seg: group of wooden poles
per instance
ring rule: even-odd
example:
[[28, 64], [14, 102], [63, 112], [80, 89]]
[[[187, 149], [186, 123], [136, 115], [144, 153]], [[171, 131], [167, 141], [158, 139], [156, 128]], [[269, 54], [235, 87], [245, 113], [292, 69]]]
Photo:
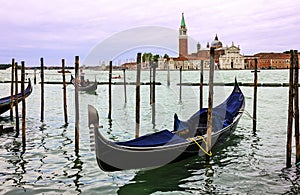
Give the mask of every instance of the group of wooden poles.
[[[13, 110], [14, 112], [13, 106], [15, 106], [15, 123], [16, 137], [18, 137], [20, 133], [19, 122], [18, 91], [18, 82], [19, 84], [18, 75], [18, 68], [19, 70], [18, 64], [13, 57], [12, 61], [11, 80], [11, 95], [10, 116], [10, 120], [13, 121], [14, 120], [13, 115]], [[21, 84], [22, 116], [21, 114], [22, 120], [22, 143], [24, 149], [26, 145], [26, 105], [25, 82], [25, 62], [21, 60]], [[40, 121], [44, 123], [44, 63], [43, 58], [40, 59], [41, 65], [40, 76], [41, 80], [40, 85], [41, 83], [41, 116]], [[62, 59], [62, 63], [63, 83], [63, 88], [64, 110], [64, 114], [65, 122], [66, 126], [68, 124], [67, 109], [66, 92], [65, 69], [65, 61], [66, 60]], [[34, 84], [36, 84], [36, 69], [34, 72]], [[79, 142], [74, 142], [77, 143]]]
[[[296, 152], [296, 163], [300, 163], [300, 153], [299, 130], [299, 115], [298, 92], [298, 54], [297, 50], [291, 50], [289, 100], [287, 138], [287, 159], [286, 166], [291, 167], [291, 152], [293, 116], [295, 120], [295, 130]], [[15, 107], [16, 135], [17, 137], [19, 134], [19, 125], [18, 104], [12, 100], [17, 99], [18, 89], [18, 65], [13, 58], [12, 60], [11, 85], [11, 98], [12, 102], [10, 112], [10, 118], [13, 122], [13, 104]], [[209, 78], [208, 115], [207, 142], [206, 149], [209, 154], [211, 147], [212, 121], [213, 95], [214, 66], [210, 66]], [[75, 151], [79, 152], [79, 110], [78, 87], [78, 82], [79, 56], [75, 56], [75, 134]], [[141, 62], [141, 53], [137, 53], [137, 58], [136, 94], [136, 130], [135, 137], [139, 137], [140, 125], [140, 94]], [[26, 113], [26, 106], [24, 90], [25, 74], [25, 62], [21, 61], [21, 80], [22, 102], [22, 138], [23, 146], [26, 146], [26, 125], [25, 121]], [[152, 120], [153, 128], [155, 125], [155, 74], [156, 74], [155, 70], [156, 66], [154, 66], [150, 70], [150, 103], [152, 106]], [[256, 132], [256, 118], [257, 96], [257, 59], [255, 59], [254, 76], [254, 88], [253, 111], [253, 131]], [[65, 125], [68, 125], [66, 90], [65, 67], [65, 60], [62, 58], [63, 95], [63, 105]], [[44, 63], [43, 58], [40, 59], [41, 65], [41, 70], [40, 74], [41, 82], [41, 122], [44, 122]], [[108, 119], [111, 119], [112, 106], [112, 93], [111, 87], [112, 81], [112, 62], [110, 62], [109, 71], [109, 82], [108, 84], [109, 88], [108, 93], [109, 100], [108, 115]], [[200, 77], [200, 81], [199, 85], [200, 89], [200, 109], [203, 108], [203, 62], [201, 62]], [[179, 101], [181, 102], [182, 91], [181, 87], [182, 77], [182, 68], [180, 68], [180, 84]], [[210, 53], [210, 63], [214, 65], [214, 48], [211, 48]], [[127, 102], [126, 91], [126, 86], [125, 69], [123, 69], [124, 84], [125, 102]], [[170, 77], [169, 70], [168, 68], [167, 85], [170, 86]], [[34, 82], [36, 85], [36, 72], [34, 75]]]
[[291, 50], [290, 53], [290, 59], [289, 80], [289, 93], [288, 114], [287, 135], [286, 160], [286, 167], [288, 168], [292, 166], [291, 160], [292, 146], [293, 123], [293, 117], [294, 119], [295, 128], [294, 130], [295, 134], [296, 154], [296, 165], [300, 165], [300, 150], [299, 129], [299, 92], [298, 90], [299, 86], [299, 82], [298, 78], [299, 74], [299, 68], [298, 51], [296, 50]]
[[[79, 109], [78, 86], [79, 78], [78, 80], [79, 60], [79, 56], [75, 56], [75, 125], [75, 151], [78, 152], [79, 150]], [[209, 83], [208, 111], [208, 128], [207, 149], [206, 147], [207, 152], [210, 152], [211, 144], [212, 122], [213, 93], [213, 88], [214, 66], [210, 66]], [[140, 93], [141, 63], [141, 53], [137, 53], [137, 65], [136, 88], [136, 130], [135, 137], [139, 137], [140, 125]], [[152, 120], [153, 128], [155, 125], [155, 87], [156, 83], [155, 79], [156, 71], [156, 67], [154, 64], [150, 69], [150, 103], [152, 106]], [[41, 116], [40, 121], [44, 123], [44, 62], [43, 58], [40, 59], [41, 65], [40, 75], [41, 81], [40, 80], [41, 89]], [[68, 125], [66, 91], [65, 68], [65, 61], [66, 60], [62, 59], [62, 66], [63, 88], [63, 107], [64, 113], [65, 125]], [[18, 93], [17, 63], [12, 58], [12, 64], [11, 97], [12, 97]], [[112, 63], [110, 60], [109, 72], [108, 93], [109, 100], [108, 115], [108, 119], [112, 120], [111, 119], [112, 105], [112, 92], [111, 88], [112, 82]], [[26, 133], [25, 116], [26, 112], [25, 95], [23, 95], [22, 102], [22, 136], [23, 146], [25, 146], [26, 137]], [[200, 110], [203, 106], [203, 62], [201, 62], [200, 81]], [[24, 61], [21, 61], [22, 69], [21, 89], [24, 94], [25, 69], [25, 65]], [[19, 134], [19, 130], [18, 105], [14, 103], [15, 107], [16, 117], [16, 125], [17, 137]], [[180, 82], [179, 103], [182, 99], [182, 66], [180, 69]], [[126, 86], [125, 69], [123, 69], [124, 84], [125, 102], [127, 102], [126, 91]], [[214, 48], [211, 48], [210, 63], [214, 65]], [[170, 74], [168, 69], [167, 81], [167, 85], [170, 86]], [[10, 115], [12, 121], [13, 119], [13, 110], [11, 105], [11, 110]], [[36, 84], [36, 71], [34, 71], [34, 84]], [[15, 82], [15, 94], [13, 92], [13, 88]]]
[[[12, 59], [11, 86], [11, 95], [10, 116], [10, 120], [13, 121], [13, 106], [15, 106], [15, 114], [16, 132], [16, 138], [17, 136], [18, 138], [20, 129], [19, 128], [19, 124], [18, 105], [18, 63], [14, 61], [16, 59]], [[26, 125], [25, 121], [26, 115], [26, 104], [25, 100], [26, 96], [25, 93], [25, 85], [24, 87], [25, 79], [25, 62], [21, 60], [21, 85], [22, 105], [22, 137], [23, 147], [25, 147], [26, 133]]]

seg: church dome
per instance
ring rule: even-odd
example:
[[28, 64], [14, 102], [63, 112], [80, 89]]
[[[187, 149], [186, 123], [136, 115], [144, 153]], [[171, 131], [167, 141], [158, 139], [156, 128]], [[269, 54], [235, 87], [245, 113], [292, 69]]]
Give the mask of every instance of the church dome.
[[221, 43], [218, 39], [218, 37], [216, 34], [214, 41], [211, 42], [211, 47], [217, 48], [221, 48], [222, 46], [222, 41]]

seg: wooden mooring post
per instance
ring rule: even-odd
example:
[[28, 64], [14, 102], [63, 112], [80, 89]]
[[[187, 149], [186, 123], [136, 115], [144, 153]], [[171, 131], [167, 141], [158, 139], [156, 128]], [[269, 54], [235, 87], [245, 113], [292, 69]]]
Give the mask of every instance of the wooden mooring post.
[[127, 98], [126, 85], [126, 75], [125, 71], [126, 73], [126, 68], [123, 68], [123, 72], [124, 86], [124, 93], [125, 105], [127, 102]]
[[23, 61], [21, 61], [21, 86], [22, 102], [22, 143], [24, 149], [26, 145], [26, 111], [25, 88], [25, 62]]
[[79, 151], [79, 98], [78, 91], [79, 77], [78, 73], [79, 65], [79, 56], [75, 56], [75, 153], [78, 153]]
[[214, 53], [215, 49], [216, 48], [212, 47], [210, 49], [210, 62], [209, 81], [209, 89], [208, 104], [207, 123], [207, 137], [206, 152], [207, 152], [206, 156], [206, 160], [209, 161], [210, 156], [208, 155], [211, 151], [211, 140], [213, 124], [212, 117], [213, 99], [214, 90], [213, 92], [214, 77], [214, 64], [215, 66], [214, 59]]
[[155, 91], [156, 75], [156, 69], [157, 65], [155, 64], [158, 62], [154, 62], [153, 66], [152, 67], [152, 73], [153, 71], [152, 78], [152, 102], [151, 100], [152, 104], [152, 120], [153, 128], [155, 128]]
[[141, 53], [138, 53], [137, 56], [137, 69], [136, 86], [136, 130], [135, 137], [137, 138], [139, 137], [140, 123], [140, 84], [141, 68]]
[[66, 86], [65, 71], [65, 61], [66, 60], [62, 59], [62, 71], [63, 87], [63, 103], [64, 117], [65, 125], [68, 125], [67, 107], [67, 103], [66, 90]]
[[200, 95], [200, 101], [199, 106], [201, 110], [203, 107], [203, 60], [201, 60], [200, 69], [200, 82], [199, 89], [200, 87], [199, 93], [200, 91], [199, 97]]
[[[292, 166], [291, 162], [292, 144], [292, 139], [293, 121], [294, 113], [295, 115], [295, 126], [296, 126], [296, 119], [297, 121], [298, 128], [295, 127], [296, 155], [296, 161], [298, 164], [299, 160], [299, 111], [297, 111], [298, 113], [296, 117], [296, 112], [299, 108], [296, 109], [296, 104], [295, 107], [295, 111], [294, 109], [294, 100], [298, 105], [298, 94], [295, 93], [295, 85], [296, 85], [298, 89], [298, 70], [297, 71], [297, 76], [296, 73], [294, 75], [294, 71], [298, 65], [298, 54], [297, 49], [295, 53], [295, 51], [291, 50], [290, 52], [290, 56], [289, 87], [289, 94], [288, 115], [287, 134], [287, 138], [286, 159], [286, 167], [288, 168]], [[297, 96], [297, 101], [295, 100], [295, 96]], [[297, 83], [293, 83], [296, 81], [297, 79]], [[295, 79], [294, 81], [294, 77], [297, 77]]]
[[44, 62], [43, 58], [40, 58], [41, 68], [40, 76], [41, 80], [41, 117], [40, 121], [43, 122], [44, 122]]
[[257, 92], [258, 78], [258, 74], [257, 76], [258, 70], [257, 72], [258, 61], [256, 57], [254, 60], [255, 61], [254, 66], [254, 91], [253, 108], [253, 130], [254, 134], [256, 131], [256, 127], [257, 111], [256, 112], [257, 108]]
[[180, 74], [180, 83], [179, 96], [179, 103], [182, 103], [182, 65], [179, 70]]
[[294, 71], [294, 112], [295, 130], [295, 134], [296, 152], [296, 163], [297, 165], [300, 161], [300, 149], [299, 130], [299, 87], [299, 78], [298, 80], [299, 72], [299, 65], [298, 52], [299, 51], [295, 50], [293, 52], [293, 62], [295, 70]]
[[15, 61], [14, 57], [12, 60], [12, 64], [11, 69], [12, 67], [11, 74], [11, 96], [10, 100], [11, 98], [10, 109], [10, 121], [13, 121], [13, 110], [14, 100], [13, 102], [14, 96], [14, 73], [15, 65], [14, 67]]
[[15, 123], [16, 127], [16, 137], [20, 136], [19, 135], [19, 122], [18, 107], [18, 64], [16, 61], [14, 65], [15, 67], [15, 72], [14, 70], [15, 74], [15, 98], [14, 96], [15, 100], [14, 102], [15, 106], [15, 117], [16, 125]]
[[34, 84], [36, 84], [36, 71], [38, 70], [34, 69]]
[[167, 86], [170, 86], [170, 68], [168, 64], [168, 68], [167, 71], [168, 69], [167, 74]]
[[111, 98], [112, 94], [112, 61], [110, 61], [109, 64], [109, 77], [108, 92], [108, 97], [109, 101], [108, 110], [108, 119], [111, 119], [112, 105], [111, 106], [112, 102], [112, 96]]
[[152, 101], [153, 97], [152, 98], [153, 92], [152, 94], [153, 90], [153, 83], [152, 79], [153, 80], [152, 74], [153, 72], [152, 71], [153, 67], [152, 69], [153, 64], [151, 60], [149, 67], [149, 76], [150, 74], [149, 79], [149, 93], [150, 101], [150, 105], [152, 105]]

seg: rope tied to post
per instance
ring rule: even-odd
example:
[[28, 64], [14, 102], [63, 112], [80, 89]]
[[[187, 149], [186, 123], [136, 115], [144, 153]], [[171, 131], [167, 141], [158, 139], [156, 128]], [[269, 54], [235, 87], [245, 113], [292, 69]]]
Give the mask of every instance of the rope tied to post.
[[256, 119], [252, 116], [251, 115], [247, 110], [243, 110], [242, 112], [244, 112], [247, 116], [251, 118], [251, 119], [256, 121]]
[[[197, 142], [195, 138], [187, 138], [187, 140], [192, 141], [207, 155], [210, 156], [212, 156], [212, 152], [210, 150], [208, 154], [208, 151], [207, 151]], [[207, 145], [207, 143], [204, 137], [202, 136], [196, 136], [196, 138], [198, 138], [199, 140], [199, 138], [203, 140], [206, 145]]]

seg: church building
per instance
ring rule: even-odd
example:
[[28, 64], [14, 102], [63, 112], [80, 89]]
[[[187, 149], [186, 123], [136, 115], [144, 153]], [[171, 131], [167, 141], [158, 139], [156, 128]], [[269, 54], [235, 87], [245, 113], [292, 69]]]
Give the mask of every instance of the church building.
[[[196, 46], [196, 52], [189, 54], [188, 49], [188, 40], [187, 27], [185, 22], [184, 13], [182, 13], [182, 16], [179, 31], [179, 57], [171, 57], [166, 59], [162, 58], [159, 59], [158, 66], [159, 69], [167, 69], [168, 67], [171, 69], [177, 69], [181, 68], [184, 70], [191, 70], [200, 69], [202, 62], [205, 69], [209, 69], [210, 59], [210, 46], [208, 41], [207, 46], [203, 48], [199, 42]], [[215, 50], [215, 65], [221, 69], [241, 69], [244, 67], [243, 63], [243, 59], [239, 52], [240, 52], [240, 49], [234, 46], [229, 47], [223, 47], [221, 41], [219, 45]], [[218, 41], [218, 37], [216, 34], [214, 41]]]
[[245, 67], [245, 63], [244, 65], [245, 58], [244, 56], [240, 54], [240, 50], [239, 46], [235, 46], [233, 42], [232, 41], [232, 45], [230, 47], [226, 46], [226, 47], [224, 50], [225, 53], [219, 57], [219, 69], [244, 69]]

